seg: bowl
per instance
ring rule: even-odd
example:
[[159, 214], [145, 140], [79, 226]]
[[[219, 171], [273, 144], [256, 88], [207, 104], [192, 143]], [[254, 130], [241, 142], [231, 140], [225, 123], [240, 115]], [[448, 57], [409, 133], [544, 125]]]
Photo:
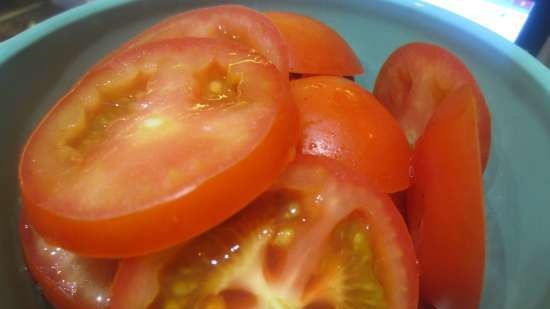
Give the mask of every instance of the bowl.
[[[235, 1], [262, 10], [283, 10], [299, 12], [318, 18], [334, 28], [349, 42], [359, 56], [365, 68], [365, 73], [357, 78], [358, 82], [371, 89], [378, 70], [389, 53], [402, 44], [413, 41], [428, 41], [444, 46], [458, 55], [472, 71], [485, 95], [493, 118], [493, 142], [489, 164], [484, 176], [487, 231], [487, 249], [485, 279], [481, 308], [517, 309], [550, 309], [550, 235], [547, 231], [550, 210], [550, 71], [524, 51], [493, 33], [453, 14], [419, 2], [390, 0], [372, 1], [351, 0], [287, 1], [256, 1]], [[191, 1], [171, 0], [161, 1], [97, 0], [68, 11], [35, 26], [0, 45], [0, 148], [3, 152], [0, 162], [1, 206], [0, 245], [3, 250], [0, 260], [0, 302], [3, 308], [37, 309], [49, 308], [30, 278], [22, 261], [17, 233], [18, 212], [20, 205], [17, 176], [18, 156], [23, 143], [35, 124], [54, 102], [96, 61], [126, 40], [165, 17], [194, 7], [218, 4], [223, 1]]]

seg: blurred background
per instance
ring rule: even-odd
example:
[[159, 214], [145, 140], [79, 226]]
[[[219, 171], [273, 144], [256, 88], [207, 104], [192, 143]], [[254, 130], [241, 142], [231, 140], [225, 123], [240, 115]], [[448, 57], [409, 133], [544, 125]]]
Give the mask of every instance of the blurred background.
[[[408, 0], [419, 6], [430, 4], [447, 10], [471, 20], [491, 30], [526, 50], [550, 68], [550, 0]], [[0, 0], [0, 42], [9, 38], [43, 20], [70, 8], [92, 0]], [[367, 0], [371, 1], [381, 1], [379, 0]]]

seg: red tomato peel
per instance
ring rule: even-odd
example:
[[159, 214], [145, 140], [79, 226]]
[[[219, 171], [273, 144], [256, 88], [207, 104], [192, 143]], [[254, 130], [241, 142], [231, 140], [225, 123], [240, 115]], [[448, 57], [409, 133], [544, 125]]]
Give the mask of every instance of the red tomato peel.
[[409, 172], [411, 151], [406, 139], [398, 123], [377, 99], [356, 83], [340, 77], [318, 76], [295, 80], [291, 81], [291, 91], [300, 115], [300, 139], [298, 147], [299, 151], [304, 154], [322, 156], [337, 160], [344, 166], [368, 177], [375, 188], [383, 192], [394, 192], [406, 189], [409, 185]]
[[363, 68], [358, 58], [351, 47], [348, 44], [338, 33], [325, 24], [320, 21], [307, 16], [288, 12], [267, 12], [266, 15], [276, 26], [282, 35], [288, 48], [289, 72], [296, 73], [322, 75], [352, 76], [363, 73]]
[[413, 158], [414, 176], [413, 184], [407, 194], [407, 211], [409, 227], [415, 244], [421, 271], [421, 292], [425, 300], [436, 308], [455, 309], [478, 309], [482, 290], [485, 255], [485, 242], [483, 192], [477, 120], [478, 114], [474, 92], [466, 86], [446, 97], [417, 143]]

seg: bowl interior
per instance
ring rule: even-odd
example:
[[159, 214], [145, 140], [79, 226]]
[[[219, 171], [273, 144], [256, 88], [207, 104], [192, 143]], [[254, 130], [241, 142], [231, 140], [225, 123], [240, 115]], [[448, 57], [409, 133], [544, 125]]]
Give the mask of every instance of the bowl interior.
[[[525, 52], [482, 29], [449, 13], [408, 1], [316, 1], [238, 1], [261, 10], [284, 10], [300, 12], [316, 17], [335, 28], [353, 47], [365, 67], [365, 72], [357, 81], [371, 89], [378, 70], [389, 53], [402, 44], [412, 41], [430, 41], [449, 48], [461, 57], [474, 74], [486, 96], [493, 118], [491, 158], [485, 176], [487, 239], [488, 254], [482, 308], [548, 308], [550, 304], [550, 268], [547, 261], [550, 256], [550, 242], [545, 231], [547, 218], [550, 214], [550, 194], [547, 189], [550, 184], [550, 107], [549, 86], [541, 83], [541, 78], [524, 66], [524, 61], [533, 62]], [[6, 308], [38, 309], [48, 307], [33, 284], [22, 262], [16, 231], [20, 203], [17, 184], [17, 166], [19, 151], [32, 128], [49, 107], [59, 98], [86, 69], [111, 50], [148, 26], [174, 13], [195, 7], [210, 5], [221, 1], [186, 1], [168, 0], [153, 3], [141, 1], [128, 3], [105, 10], [99, 9], [109, 1], [96, 1], [57, 18], [63, 25], [49, 34], [40, 24], [34, 33], [38, 38], [27, 46], [22, 41], [5, 43], [1, 48], [22, 48], [14, 56], [0, 60], [0, 138], [4, 158], [0, 161], [1, 205], [1, 219], [0, 245], [6, 250], [0, 257], [0, 298]], [[70, 15], [75, 21], [66, 23]], [[543, 77], [550, 81], [550, 73]], [[90, 15], [91, 8], [98, 11]]]

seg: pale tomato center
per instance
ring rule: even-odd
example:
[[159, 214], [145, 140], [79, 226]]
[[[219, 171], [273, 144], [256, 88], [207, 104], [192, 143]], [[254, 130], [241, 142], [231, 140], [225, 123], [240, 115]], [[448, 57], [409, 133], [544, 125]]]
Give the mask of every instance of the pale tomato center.
[[352, 213], [334, 222], [323, 218], [329, 214], [322, 211], [322, 200], [330, 204], [332, 199], [320, 195], [304, 198], [290, 191], [267, 193], [234, 218], [183, 247], [178, 255], [165, 267], [160, 276], [160, 293], [151, 308], [174, 309], [192, 308], [231, 309], [261, 308], [272, 309], [388, 308], [386, 295], [376, 272], [374, 254], [367, 225], [359, 213]]

